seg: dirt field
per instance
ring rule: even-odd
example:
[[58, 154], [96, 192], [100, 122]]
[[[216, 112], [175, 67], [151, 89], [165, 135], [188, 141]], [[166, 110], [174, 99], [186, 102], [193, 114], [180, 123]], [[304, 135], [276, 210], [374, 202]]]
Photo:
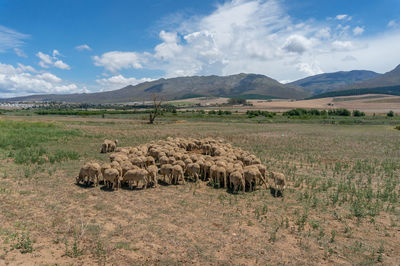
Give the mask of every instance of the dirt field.
[[[57, 117], [2, 117], [0, 122], [0, 264], [78, 265], [103, 264], [125, 265], [140, 264], [232, 264], [236, 265], [251, 264], [267, 265], [288, 264], [310, 265], [331, 264], [373, 264], [400, 265], [400, 132], [391, 126], [295, 124], [222, 123], [208, 122], [164, 122], [151, 126], [139, 120]], [[198, 187], [194, 184], [162, 186], [156, 188], [112, 191], [99, 187], [76, 186], [75, 179], [81, 165], [90, 160], [107, 161], [108, 156], [100, 153], [100, 145], [104, 138], [119, 139], [121, 146], [130, 146], [168, 137], [221, 137], [233, 144], [256, 154], [269, 169], [284, 172], [289, 183], [283, 198], [275, 198], [264, 187], [252, 192], [233, 194], [223, 189], [215, 189], [202, 182]], [[363, 101], [387, 100], [386, 97], [359, 100], [361, 105]], [[284, 103], [263, 103], [267, 106]], [[347, 104], [348, 100], [333, 104]], [[39, 124], [30, 123], [41, 120]]]
[[[297, 101], [287, 100], [280, 100], [276, 99], [272, 100], [248, 100], [248, 102], [254, 104], [251, 107], [247, 106], [236, 108], [243, 111], [250, 109], [261, 110], [265, 110], [277, 112], [284, 112], [288, 110], [296, 108], [313, 109], [322, 109], [329, 110], [327, 109], [345, 108], [351, 110], [357, 109], [368, 114], [385, 114], [391, 110], [397, 113], [400, 113], [400, 96], [396, 96], [373, 94], [367, 94], [369, 95], [351, 96], [345, 96], [324, 98], [311, 100], [301, 100]], [[228, 99], [226, 98], [194, 98], [180, 101], [186, 103], [199, 103], [204, 106], [227, 103]]]

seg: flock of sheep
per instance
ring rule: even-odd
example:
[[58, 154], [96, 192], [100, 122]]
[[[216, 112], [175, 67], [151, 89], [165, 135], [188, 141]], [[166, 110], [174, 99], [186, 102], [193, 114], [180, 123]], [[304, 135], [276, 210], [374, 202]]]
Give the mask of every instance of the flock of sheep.
[[282, 173], [274, 172], [267, 172], [266, 166], [255, 156], [239, 148], [234, 147], [220, 139], [207, 138], [199, 139], [169, 138], [165, 140], [155, 141], [135, 147], [117, 147], [118, 140], [105, 140], [101, 148], [102, 153], [110, 152], [110, 163], [100, 164], [96, 162], [88, 162], [82, 167], [76, 180], [77, 183], [93, 184], [97, 186], [102, 180], [105, 186], [115, 189], [120, 188], [122, 183], [131, 187], [140, 185], [145, 188], [152, 186], [156, 188], [159, 181], [169, 184], [183, 184], [188, 180], [195, 182], [205, 181], [216, 187], [227, 187], [234, 191], [242, 190], [252, 191], [256, 189], [257, 185], [263, 184], [277, 193], [281, 194], [285, 188], [285, 177]]

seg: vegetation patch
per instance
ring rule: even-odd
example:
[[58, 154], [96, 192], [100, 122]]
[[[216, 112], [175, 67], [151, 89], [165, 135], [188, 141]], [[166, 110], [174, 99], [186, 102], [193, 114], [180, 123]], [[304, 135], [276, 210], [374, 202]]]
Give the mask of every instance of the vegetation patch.
[[75, 137], [83, 136], [80, 130], [67, 130], [61, 127], [51, 123], [31, 122], [22, 122], [6, 120], [4, 121], [0, 121], [0, 151], [3, 150], [9, 157], [14, 159], [17, 164], [42, 164], [48, 161], [53, 162], [59, 162], [66, 159], [70, 159], [75, 160], [79, 158], [79, 154], [75, 151], [61, 150], [50, 152], [43, 146], [44, 143], [53, 142], [64, 142]]

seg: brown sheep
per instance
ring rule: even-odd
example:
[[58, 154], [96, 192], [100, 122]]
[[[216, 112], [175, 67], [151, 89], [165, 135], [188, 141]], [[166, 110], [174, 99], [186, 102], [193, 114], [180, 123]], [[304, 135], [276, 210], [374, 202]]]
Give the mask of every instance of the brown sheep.
[[149, 166], [148, 166], [147, 170], [149, 174], [148, 178], [148, 182], [152, 184], [153, 184], [154, 187], [157, 187], [158, 183], [157, 175], [158, 171], [158, 167], [155, 165], [151, 165]]
[[148, 171], [144, 169], [134, 169], [136, 170], [131, 170], [127, 171], [123, 177], [123, 181], [128, 183], [130, 188], [132, 188], [132, 183], [134, 182], [138, 184], [141, 180], [143, 183], [143, 188], [147, 188], [148, 182]]
[[270, 187], [274, 190], [275, 198], [278, 194], [279, 191], [282, 194], [284, 190], [286, 187], [286, 179], [284, 174], [277, 172], [271, 172], [269, 173]]
[[185, 184], [184, 173], [182, 167], [179, 165], [174, 165], [172, 169], [172, 183], [177, 184], [179, 184], [179, 181], [182, 180], [183, 182], [183, 184]]
[[243, 175], [244, 174], [238, 171], [236, 171], [230, 174], [230, 186], [233, 190], [234, 191], [238, 191], [238, 188], [241, 187], [244, 193], [245, 191], [245, 181]]
[[148, 167], [152, 165], [155, 165], [155, 159], [151, 156], [147, 156], [145, 162], [146, 167]]
[[130, 161], [125, 161], [121, 163], [120, 166], [122, 170], [122, 176], [124, 176], [126, 172], [133, 169], [137, 169], [138, 168], [135, 164], [134, 166]]
[[217, 166], [216, 172], [216, 178], [215, 182], [219, 185], [217, 186], [221, 186], [221, 182], [223, 181], [223, 183], [222, 187], [228, 186], [227, 185], [227, 181], [226, 170], [225, 168], [221, 166]]
[[[171, 179], [171, 177], [173, 166], [169, 164], [164, 164], [164, 166], [163, 164], [159, 170], [160, 174], [163, 175], [163, 181], [167, 183], [170, 183]], [[167, 182], [165, 177], [168, 176], [168, 182]]]
[[244, 169], [244, 176], [245, 182], [249, 184], [249, 191], [253, 191], [253, 182], [254, 184], [254, 190], [256, 190], [257, 180], [261, 179], [262, 178], [261, 174], [257, 168], [255, 167], [248, 167]]
[[94, 183], [95, 186], [98, 186], [100, 180], [99, 180], [101, 175], [102, 175], [101, 171], [101, 167], [98, 163], [94, 162], [90, 162], [92, 163], [89, 163], [89, 176], [91, 180], [90, 181]]
[[81, 182], [83, 182], [87, 184], [89, 180], [90, 176], [90, 166], [87, 164], [86, 164], [82, 166], [78, 175], [76, 178], [76, 183], [79, 184]]
[[104, 178], [105, 185], [109, 187], [111, 183], [113, 189], [119, 190], [118, 189], [120, 186], [120, 181], [119, 174], [118, 170], [112, 168], [110, 169], [105, 169], [103, 178]]
[[117, 161], [114, 161], [110, 164], [112, 168], [117, 170], [119, 173], [120, 178], [122, 175], [122, 169], [120, 165]]
[[200, 170], [200, 165], [196, 163], [189, 163], [186, 168], [186, 171], [189, 177], [190, 177], [196, 182], [198, 182], [199, 178]]
[[160, 165], [169, 164], [169, 158], [166, 156], [162, 156], [159, 160]]
[[110, 152], [114, 152], [115, 148], [116, 149], [118, 142], [117, 138], [116, 140], [110, 141], [106, 144], [108, 144], [107, 147], [107, 151]]

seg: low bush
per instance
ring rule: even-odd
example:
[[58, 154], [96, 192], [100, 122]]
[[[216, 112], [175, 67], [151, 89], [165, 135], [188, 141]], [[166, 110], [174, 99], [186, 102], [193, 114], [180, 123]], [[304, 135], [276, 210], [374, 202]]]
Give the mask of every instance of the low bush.
[[353, 116], [356, 117], [361, 117], [365, 116], [365, 113], [358, 110], [353, 110]]
[[259, 116], [263, 116], [268, 118], [272, 118], [277, 114], [273, 112], [272, 112], [257, 110], [248, 110], [246, 113], [249, 118], [257, 117]]

